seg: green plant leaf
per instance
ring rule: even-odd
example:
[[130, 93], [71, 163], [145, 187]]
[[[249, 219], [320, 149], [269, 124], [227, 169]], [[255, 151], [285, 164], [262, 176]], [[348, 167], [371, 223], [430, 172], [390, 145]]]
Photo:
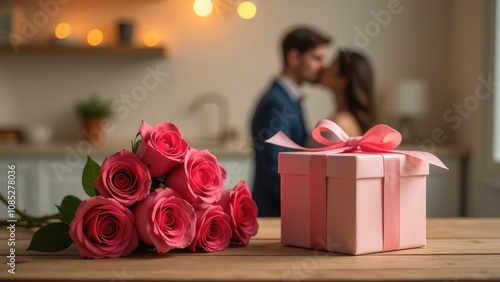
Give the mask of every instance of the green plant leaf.
[[67, 195], [63, 200], [60, 206], [56, 205], [64, 222], [68, 223], [69, 224], [74, 217], [76, 210], [82, 201], [76, 197], [71, 195]]
[[69, 224], [62, 222], [55, 222], [42, 227], [36, 231], [36, 232], [33, 236], [27, 251], [32, 250], [42, 252], [55, 252], [63, 250], [69, 247], [73, 242], [69, 234]]
[[96, 193], [97, 195], [95, 188], [95, 182], [99, 175], [100, 166], [89, 156], [87, 156], [87, 161], [85, 166], [83, 170], [82, 179], [82, 183], [84, 190], [89, 197], [96, 196]]
[[111, 101], [103, 100], [98, 93], [94, 93], [87, 98], [87, 99], [80, 101], [76, 104], [76, 111], [79, 116], [83, 119], [98, 118], [107, 118], [111, 117], [113, 113], [111, 107]]
[[134, 143], [132, 147], [132, 151], [135, 155], [136, 154], [139, 147], [142, 142], [142, 140], [140, 139], [136, 141], [135, 140], [135, 145]]
[[142, 140], [141, 139], [137, 140], [138, 136], [139, 138], [140, 132], [138, 132], [135, 137], [133, 141], [131, 141], [131, 148], [133, 153], [136, 154], [139, 147], [142, 142]]

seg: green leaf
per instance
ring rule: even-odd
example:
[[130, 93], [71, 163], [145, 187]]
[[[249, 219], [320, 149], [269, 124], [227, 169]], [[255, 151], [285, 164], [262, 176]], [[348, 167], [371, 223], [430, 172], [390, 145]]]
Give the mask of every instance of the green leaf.
[[142, 140], [141, 139], [137, 140], [138, 136], [139, 138], [140, 132], [138, 132], [135, 137], [133, 141], [131, 141], [131, 148], [133, 153], [136, 154], [139, 147], [142, 142]]
[[85, 166], [83, 170], [82, 179], [82, 183], [84, 190], [89, 197], [96, 196], [95, 186], [95, 182], [99, 175], [100, 166], [89, 156], [87, 156], [87, 161]]
[[140, 139], [136, 141], [135, 140], [135, 145], [134, 143], [132, 147], [132, 151], [135, 155], [136, 154], [139, 147], [142, 142], [142, 140]]
[[69, 224], [62, 222], [55, 222], [42, 227], [36, 231], [36, 232], [33, 236], [27, 251], [32, 250], [42, 252], [55, 252], [63, 250], [69, 247], [73, 242], [69, 234]]
[[82, 201], [76, 197], [71, 195], [67, 195], [63, 200], [60, 206], [56, 205], [64, 222], [68, 223], [69, 224], [74, 217], [76, 210]]

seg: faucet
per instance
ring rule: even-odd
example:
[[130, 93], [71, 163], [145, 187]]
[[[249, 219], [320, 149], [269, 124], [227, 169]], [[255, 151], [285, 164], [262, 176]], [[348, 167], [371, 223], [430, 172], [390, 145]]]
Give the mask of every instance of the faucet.
[[234, 130], [230, 130], [228, 126], [229, 120], [229, 104], [227, 100], [224, 96], [219, 93], [211, 92], [207, 92], [199, 95], [195, 99], [190, 106], [190, 111], [193, 112], [197, 111], [200, 107], [206, 104], [213, 104], [217, 107], [218, 111], [218, 122], [219, 124], [217, 140], [223, 142], [231, 140], [236, 137], [236, 133]]

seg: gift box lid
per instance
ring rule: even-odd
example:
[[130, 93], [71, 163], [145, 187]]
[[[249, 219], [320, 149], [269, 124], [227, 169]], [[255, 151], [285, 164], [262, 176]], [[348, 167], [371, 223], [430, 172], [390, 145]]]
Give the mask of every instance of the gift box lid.
[[[401, 176], [429, 175], [429, 164], [413, 157], [408, 157], [402, 154], [386, 153], [371, 153], [357, 152], [355, 153], [345, 153], [328, 155], [320, 153], [327, 158], [326, 163], [326, 177], [351, 178], [378, 178], [384, 176], [384, 172], [383, 159], [384, 155], [396, 156], [400, 158], [400, 172]], [[278, 172], [281, 174], [310, 175], [310, 161], [313, 154], [318, 155], [318, 153], [304, 152], [281, 152], [278, 157]]]

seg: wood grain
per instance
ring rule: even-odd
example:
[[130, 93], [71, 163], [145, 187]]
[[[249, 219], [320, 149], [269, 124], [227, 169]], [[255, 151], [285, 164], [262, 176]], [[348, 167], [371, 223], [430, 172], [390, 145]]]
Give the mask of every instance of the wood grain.
[[[408, 255], [438, 255], [461, 254], [500, 254], [500, 238], [498, 239], [427, 239], [427, 247], [402, 250], [391, 252], [368, 254], [370, 256], [385, 256]], [[262, 239], [260, 240], [252, 240], [250, 245], [245, 247], [241, 246], [229, 246], [224, 252], [210, 253], [192, 253], [188, 251], [180, 250], [173, 250], [169, 254], [180, 254], [188, 256], [256, 256], [313, 256], [318, 253], [313, 250], [282, 245], [278, 239]], [[16, 256], [54, 256], [54, 253], [40, 253], [32, 251], [25, 251], [29, 244], [29, 240], [24, 239], [16, 241]], [[79, 256], [74, 244], [67, 249], [61, 252], [57, 253], [57, 256]], [[3, 256], [8, 254], [9, 247], [3, 243], [0, 247], [0, 255]], [[338, 254], [330, 253], [329, 256], [345, 256], [342, 254]], [[141, 252], [145, 254], [152, 254], [155, 252]], [[325, 251], [319, 255], [328, 255]]]
[[[402, 280], [425, 281], [457, 281], [480, 280], [500, 281], [500, 219], [429, 219], [427, 247], [359, 256], [353, 256], [322, 252], [282, 245], [279, 240], [279, 218], [259, 219], [259, 233], [247, 247], [233, 246], [222, 252], [214, 253], [192, 253], [185, 251], [173, 251], [163, 255], [145, 252], [137, 253], [125, 258], [102, 260], [85, 260], [80, 258], [74, 246], [60, 253], [41, 253], [25, 250], [34, 231], [16, 230], [16, 275], [7, 274], [5, 266], [0, 274], [0, 280], [47, 281], [172, 281], [176, 280], [191, 281], [199, 280], [238, 281], [298, 281], [302, 280], [315, 281], [379, 281]], [[7, 232], [3, 229], [0, 233], [0, 255], [5, 258], [8, 253], [8, 248], [6, 244]]]
[[[496, 218], [433, 218], [427, 220], [427, 238], [500, 238], [500, 220]], [[279, 218], [264, 218], [259, 220], [259, 233], [256, 237], [256, 239], [280, 239], [280, 223]]]

